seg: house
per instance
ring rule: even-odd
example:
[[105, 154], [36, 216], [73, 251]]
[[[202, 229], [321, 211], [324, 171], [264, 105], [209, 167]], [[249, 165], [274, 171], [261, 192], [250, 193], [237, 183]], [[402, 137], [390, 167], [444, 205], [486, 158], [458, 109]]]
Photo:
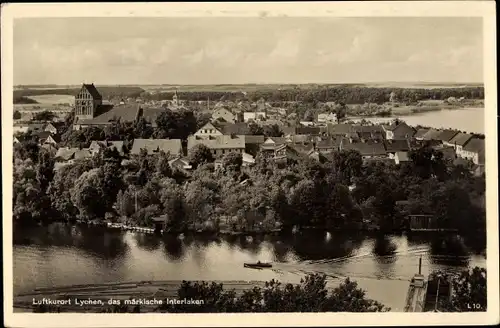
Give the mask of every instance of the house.
[[13, 126], [13, 131], [14, 133], [19, 132], [23, 133], [32, 132], [34, 133], [43, 132], [45, 127], [45, 124], [39, 123], [15, 123]]
[[386, 150], [383, 143], [366, 143], [356, 142], [354, 143], [342, 142], [341, 146], [341, 150], [351, 150], [358, 151], [361, 155], [363, 159], [382, 159], [387, 158]]
[[407, 152], [411, 149], [409, 141], [405, 139], [397, 140], [393, 140], [389, 139], [391, 140], [386, 140], [384, 143], [385, 149], [386, 147], [386, 152], [389, 158], [393, 159], [396, 153], [399, 152]]
[[179, 139], [134, 139], [132, 148], [130, 152], [131, 154], [136, 155], [140, 154], [142, 149], [146, 150], [149, 155], [158, 153], [162, 151], [168, 154], [173, 157], [175, 157], [183, 155], [181, 140]]
[[71, 163], [76, 160], [91, 158], [92, 156], [91, 152], [87, 149], [73, 148], [63, 147], [58, 149], [56, 154], [55, 157], [56, 162], [64, 162]]
[[317, 121], [321, 123], [331, 123], [335, 124], [338, 123], [337, 115], [334, 113], [320, 113], [319, 115], [318, 113]]
[[327, 127], [327, 133], [332, 136], [338, 136], [349, 137], [352, 133], [356, 133], [355, 132], [352, 125], [350, 124], [328, 124]]
[[459, 132], [455, 130], [448, 129], [442, 130], [440, 134], [435, 138], [440, 141], [445, 145], [448, 146], [452, 146], [452, 144], [450, 144], [450, 140], [454, 138]]
[[192, 167], [187, 159], [180, 157], [182, 156], [178, 156], [168, 162], [171, 168], [176, 168], [182, 171], [183, 170], [185, 171], [193, 169], [192, 168]]
[[421, 128], [419, 129], [418, 129], [413, 137], [418, 140], [424, 140], [423, 138], [426, 133], [432, 129], [425, 128]]
[[295, 128], [295, 134], [302, 135], [319, 135], [321, 131], [320, 127], [314, 126], [299, 126]]
[[75, 118], [82, 119], [92, 119], [96, 116], [98, 107], [102, 105], [102, 97], [96, 88], [93, 83], [91, 84], [83, 84], [79, 92], [75, 97]]
[[45, 125], [44, 131], [49, 132], [52, 134], [58, 134], [58, 127], [62, 126], [60, 125], [62, 124], [53, 123], [49, 123]]
[[219, 136], [223, 135], [219, 128], [216, 127], [213, 123], [209, 122], [210, 123], [207, 123], [197, 131], [194, 134], [194, 136], [199, 137], [215, 136]]
[[237, 118], [233, 113], [226, 109], [222, 107], [218, 107], [213, 111], [212, 116], [212, 120], [215, 121], [219, 120], [220, 121], [231, 123], [235, 123]]
[[[61, 140], [57, 137], [52, 138], [52, 136], [50, 132], [46, 131], [40, 131], [33, 134], [38, 137], [39, 144], [51, 143], [55, 145], [57, 145], [58, 142], [53, 139], [55, 138], [59, 140]], [[51, 139], [48, 139], [49, 137]], [[48, 140], [48, 143], [47, 141]]]
[[73, 130], [78, 130], [94, 126], [99, 127], [103, 127], [115, 124], [116, 122], [129, 123], [136, 122], [144, 113], [143, 109], [137, 104], [127, 104], [118, 106], [104, 105], [97, 108], [97, 112], [94, 112], [94, 117], [90, 118], [86, 118], [86, 115], [76, 116], [73, 125]]
[[385, 138], [389, 140], [392, 139], [409, 139], [413, 137], [416, 132], [414, 128], [408, 125], [404, 122], [400, 122], [399, 124], [384, 125], [382, 126], [386, 134]]
[[103, 150], [107, 148], [115, 148], [122, 156], [124, 152], [124, 141], [109, 141], [103, 140], [105, 141], [92, 141], [89, 147], [89, 149], [93, 155], [97, 154], [100, 150]]
[[355, 125], [353, 127], [352, 125], [352, 130], [356, 133], [359, 139], [360, 140], [364, 142], [371, 141], [383, 141], [385, 136], [385, 133], [381, 125]]
[[255, 121], [259, 121], [267, 118], [267, 116], [266, 112], [262, 111], [257, 111], [255, 112], [244, 112], [243, 114], [243, 118], [244, 122], [247, 122], [251, 120]]
[[250, 135], [250, 128], [248, 124], [244, 122], [231, 123], [213, 122], [212, 121], [213, 126], [219, 131], [226, 135], [234, 134], [237, 135]]
[[187, 146], [188, 151], [195, 146], [199, 144], [203, 144], [211, 150], [214, 155], [218, 156], [227, 154], [231, 152], [242, 153], [245, 151], [245, 135], [227, 135], [203, 136], [199, 136], [193, 135], [188, 137], [188, 141]]
[[300, 157], [300, 156], [295, 149], [286, 144], [284, 144], [277, 146], [274, 150], [273, 156], [270, 158], [275, 161], [275, 163], [283, 164], [287, 164], [291, 162], [292, 161], [297, 161]]
[[399, 164], [411, 161], [411, 160], [408, 155], [408, 152], [399, 152], [399, 151], [394, 154], [394, 158], [395, 164], [399, 165]]
[[463, 158], [466, 158], [472, 160], [474, 164], [481, 165], [485, 165], [485, 143], [484, 139], [480, 139], [474, 137], [467, 142], [463, 147], [459, 155]]
[[430, 129], [420, 137], [423, 140], [438, 140], [437, 138], [441, 133], [441, 131], [436, 129]]
[[460, 132], [454, 136], [447, 144], [455, 148], [457, 155], [459, 155], [462, 151], [463, 147], [473, 138], [473, 135], [465, 133]]
[[454, 148], [450, 146], [439, 145], [432, 147], [432, 148], [442, 153], [444, 159], [449, 161], [453, 161], [455, 160], [457, 156]]
[[[320, 141], [315, 144], [315, 150], [316, 150], [322, 153], [328, 153], [336, 151], [340, 151], [342, 143], [344, 139], [340, 137], [337, 138], [332, 138], [324, 139]], [[345, 142], [349, 142], [346, 139]]]
[[264, 143], [265, 139], [265, 135], [245, 135], [245, 152], [252, 155], [252, 156], [256, 156], [260, 148], [260, 145]]

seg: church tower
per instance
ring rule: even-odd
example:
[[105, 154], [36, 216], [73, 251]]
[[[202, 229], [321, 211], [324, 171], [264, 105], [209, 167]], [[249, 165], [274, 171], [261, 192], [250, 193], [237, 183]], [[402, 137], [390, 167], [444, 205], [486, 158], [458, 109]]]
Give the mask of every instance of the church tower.
[[179, 106], [179, 103], [178, 92], [176, 88], [174, 95], [173, 96], [173, 105], [177, 107]]

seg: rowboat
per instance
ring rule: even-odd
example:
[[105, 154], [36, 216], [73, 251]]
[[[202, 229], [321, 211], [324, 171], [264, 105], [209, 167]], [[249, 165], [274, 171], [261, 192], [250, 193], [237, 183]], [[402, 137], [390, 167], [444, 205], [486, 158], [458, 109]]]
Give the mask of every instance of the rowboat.
[[272, 266], [272, 264], [268, 263], [263, 263], [259, 261], [260, 262], [254, 263], [244, 263], [244, 267], [249, 268], [271, 268]]

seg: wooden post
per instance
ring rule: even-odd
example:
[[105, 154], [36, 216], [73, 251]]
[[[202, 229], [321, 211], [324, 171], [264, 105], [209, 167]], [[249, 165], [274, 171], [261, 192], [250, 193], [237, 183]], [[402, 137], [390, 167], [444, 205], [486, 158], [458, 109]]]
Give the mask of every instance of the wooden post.
[[420, 255], [419, 262], [419, 271], [418, 272], [420, 276], [421, 273], [422, 259], [422, 258]]

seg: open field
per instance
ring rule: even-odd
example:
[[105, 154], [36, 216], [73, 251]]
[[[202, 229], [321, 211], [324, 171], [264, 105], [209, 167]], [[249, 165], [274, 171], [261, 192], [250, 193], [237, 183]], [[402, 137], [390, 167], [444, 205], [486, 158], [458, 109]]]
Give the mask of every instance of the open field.
[[38, 102], [40, 104], [49, 104], [53, 105], [58, 104], [73, 104], [74, 102], [74, 97], [70, 95], [67, 95], [50, 94], [46, 95], [30, 96], [29, 98], [34, 100]]

